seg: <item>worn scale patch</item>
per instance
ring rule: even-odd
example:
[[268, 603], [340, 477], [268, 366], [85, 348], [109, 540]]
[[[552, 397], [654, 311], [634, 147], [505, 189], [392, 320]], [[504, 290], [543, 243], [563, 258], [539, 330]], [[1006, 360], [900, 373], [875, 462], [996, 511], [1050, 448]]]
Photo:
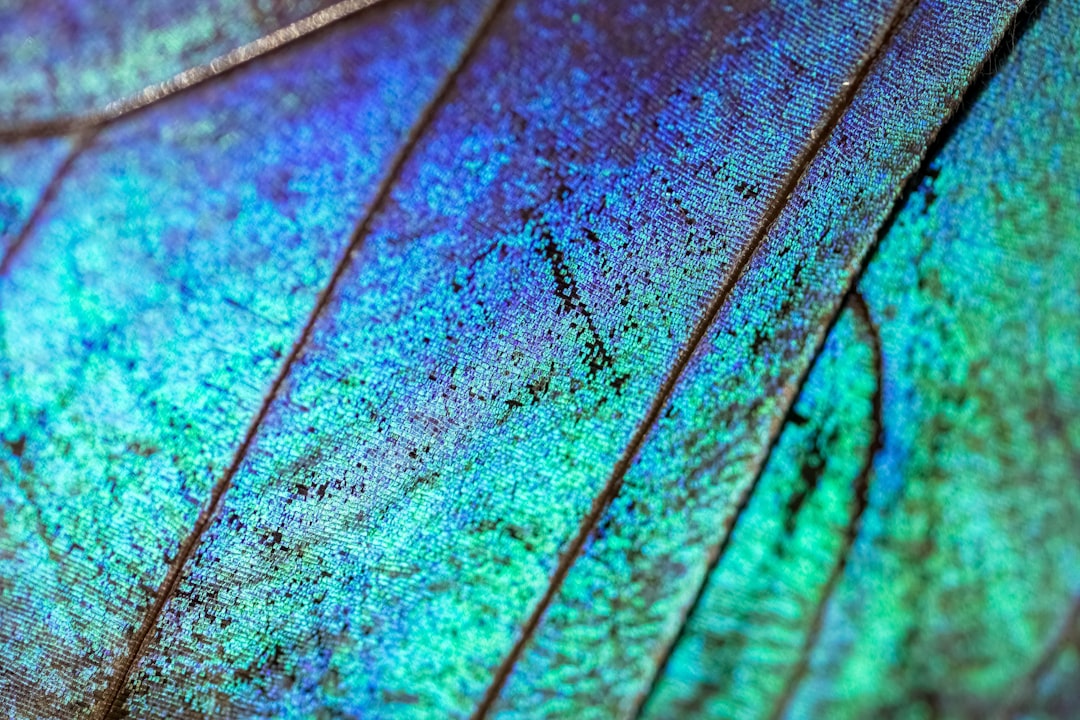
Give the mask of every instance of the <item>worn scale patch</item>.
[[[0, 156], [0, 219], [5, 252], [0, 291], [0, 708], [17, 717], [603, 717], [677, 714], [858, 716], [928, 699], [933, 676], [958, 679], [944, 708], [974, 708], [1011, 676], [986, 661], [1036, 652], [1064, 611], [1078, 544], [1067, 528], [1076, 454], [1075, 295], [1046, 265], [1076, 266], [1076, 252], [1048, 239], [1075, 230], [1075, 195], [1051, 183], [1076, 171], [1072, 75], [1050, 64], [1077, 48], [1045, 28], [1074, 25], [1067, 2], [1052, 7], [934, 161], [933, 176], [903, 209], [839, 319], [826, 332], [896, 195], [1020, 5], [977, 0], [685, 3], [392, 0], [145, 109], [72, 136], [7, 144]], [[67, 18], [76, 42], [46, 58], [33, 43], [19, 47], [31, 72], [9, 87], [12, 126], [86, 111], [330, 5], [323, 2], [158, 8], [146, 1], [123, 23], [110, 22], [106, 7], [12, 10], [16, 26]], [[971, 574], [990, 567], [980, 548], [1020, 530], [1049, 541], [1036, 578], [1020, 579], [1022, 540], [1004, 544], [992, 585]], [[1063, 651], [1045, 661], [1056, 669], [1013, 703], [1054, 708], [1076, 659]], [[1048, 124], [1021, 127], [1006, 118], [1039, 73], [1056, 78], [1039, 97]], [[1006, 477], [1046, 472], [1063, 498], [1039, 502]], [[1009, 623], [1014, 639], [949, 645], [994, 623]], [[1002, 180], [975, 193], [960, 179], [972, 173]], [[952, 623], [955, 590], [978, 608]], [[943, 243], [987, 272], [974, 281]], [[1013, 598], [1023, 587], [1053, 589], [1041, 597]], [[983, 426], [1015, 418], [1009, 435]], [[897, 666], [874, 651], [896, 647]], [[968, 490], [954, 479], [983, 472]]]

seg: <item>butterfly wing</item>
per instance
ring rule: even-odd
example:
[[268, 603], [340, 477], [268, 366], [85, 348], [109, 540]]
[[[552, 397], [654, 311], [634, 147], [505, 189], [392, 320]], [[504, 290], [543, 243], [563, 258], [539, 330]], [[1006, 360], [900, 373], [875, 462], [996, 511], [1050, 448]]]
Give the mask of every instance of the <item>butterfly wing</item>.
[[369, 3], [349, 1], [334, 3], [329, 0], [291, 0], [287, 2], [240, 2], [236, 0], [193, 0], [188, 2], [104, 0], [13, 0], [0, 4], [0, 73], [6, 81], [0, 87], [0, 132], [15, 134], [55, 129], [87, 119], [106, 117], [158, 98], [186, 84], [220, 71]]
[[[16, 618], [3, 646], [27, 671], [3, 676], [22, 714], [289, 716], [315, 714], [426, 716], [434, 714], [622, 715], [639, 706], [704, 578], [725, 524], [744, 498], [836, 308], [899, 188], [1018, 5], [976, 2], [918, 5], [880, 0], [826, 10], [811, 2], [674, 5], [549, 3], [393, 4], [102, 130], [62, 171], [62, 181], [12, 255], [0, 287], [8, 407], [4, 554], [5, 602]], [[861, 492], [830, 478], [840, 496], [819, 512], [852, 520], [862, 508]], [[889, 357], [864, 336], [877, 305], [868, 299], [858, 358], [837, 357], [866, 375], [866, 355]], [[846, 555], [850, 535], [840, 530], [821, 551], [831, 559]], [[873, 397], [853, 400], [852, 432], [866, 434], [865, 406]], [[818, 595], [830, 593], [835, 559], [812, 581]], [[857, 440], [829, 455], [850, 465]]]
[[[785, 412], [843, 296], [906, 176], [918, 167], [920, 155], [1007, 24], [1015, 6], [920, 5], [900, 16], [837, 114], [747, 266], [715, 308], [715, 315], [627, 470], [621, 490], [590, 531], [580, 553], [512, 673], [501, 701], [528, 714], [539, 712], [540, 701], [563, 687], [576, 708], [613, 704], [619, 713], [633, 713], [695, 598], [708, 567], [746, 495]], [[605, 657], [598, 666], [563, 662], [565, 656]]]
[[[648, 705], [647, 717], [666, 717], [684, 712], [729, 718], [764, 707], [799, 717], [868, 717], [921, 706], [949, 717], [990, 716], [1068, 717], [1076, 713], [1075, 628], [1080, 544], [1077, 425], [1080, 373], [1074, 360], [1080, 341], [1078, 222], [1080, 205], [1080, 75], [1059, 62], [1080, 50], [1076, 4], [1051, 3], [1022, 21], [1023, 34], [994, 63], [998, 69], [956, 122], [895, 217], [812, 370], [754, 493], [694, 610]], [[867, 437], [867, 401], [876, 386], [879, 406], [874, 437]], [[861, 491], [865, 507], [856, 526], [844, 521]], [[866, 457], [864, 487], [844, 459]]]
[[94, 712], [130, 654], [182, 544], [210, 503], [213, 485], [225, 473], [321, 291], [348, 248], [350, 235], [416, 120], [457, 58], [480, 13], [477, 4], [400, 3], [393, 10], [381, 7], [306, 44], [104, 128], [73, 162], [0, 280], [0, 408], [3, 530], [0, 558], [4, 622], [0, 623], [0, 641], [8, 670], [0, 675], [5, 711], [26, 717], [72, 717]]

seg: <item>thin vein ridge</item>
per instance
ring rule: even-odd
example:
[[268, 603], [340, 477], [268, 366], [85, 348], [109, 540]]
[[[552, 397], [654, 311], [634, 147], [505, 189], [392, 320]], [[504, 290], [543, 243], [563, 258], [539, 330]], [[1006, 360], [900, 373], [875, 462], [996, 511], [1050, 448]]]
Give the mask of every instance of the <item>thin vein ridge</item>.
[[833, 111], [811, 134], [810, 143], [791, 171], [778, 195], [781, 199], [765, 216], [752, 240], [739, 256], [733, 270], [713, 298], [677, 359], [642, 420], [582, 524], [576, 537], [563, 554], [546, 591], [525, 625], [519, 638], [496, 672], [494, 679], [473, 716], [473, 720], [483, 720], [487, 717], [521, 654], [539, 625], [542, 618], [603, 514], [620, 490], [624, 476], [641, 448], [649, 431], [656, 422], [698, 347], [769, 232], [786, 207], [798, 184], [855, 98], [870, 70], [917, 2], [912, 0], [898, 8], [866, 55], [864, 61], [841, 95]]
[[183, 541], [157, 594], [154, 604], [134, 638], [129, 651], [120, 663], [97, 718], [108, 719], [123, 717], [124, 688], [135, 665], [150, 643], [150, 633], [168, 600], [178, 587], [183, 568], [197, 546], [203, 534], [220, 511], [223, 501], [259, 430], [293, 365], [309, 341], [315, 325], [367, 235], [372, 221], [384, 205], [405, 164], [450, 93], [458, 76], [468, 64], [490, 29], [506, 0], [495, 0], [467, 44], [457, 63], [447, 74], [437, 93], [427, 105], [394, 159], [388, 172], [380, 184], [369, 209], [359, 223], [335, 268], [265, 397], [228, 469], [214, 487], [208, 505], [200, 514], [191, 532]]
[[100, 109], [81, 116], [67, 117], [36, 122], [10, 128], [0, 128], [0, 143], [26, 139], [58, 136], [92, 128], [100, 128], [120, 118], [153, 105], [180, 92], [184, 91], [332, 25], [385, 0], [342, 0], [337, 3], [291, 23], [273, 32], [238, 47], [203, 64], [186, 69], [166, 80], [146, 87], [133, 95], [110, 102]]

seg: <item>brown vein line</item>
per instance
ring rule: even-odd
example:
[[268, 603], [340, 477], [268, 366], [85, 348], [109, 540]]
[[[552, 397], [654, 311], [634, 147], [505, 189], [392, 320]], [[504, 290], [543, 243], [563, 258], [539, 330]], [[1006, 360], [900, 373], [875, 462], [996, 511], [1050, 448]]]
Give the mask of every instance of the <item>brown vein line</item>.
[[[911, 194], [917, 190], [921, 179], [984, 91], [993, 73], [983, 72], [978, 74], [964, 94], [960, 107], [931, 143], [918, 170], [908, 180], [886, 219], [878, 230], [873, 244], [860, 263], [853, 277], [853, 285], [844, 300], [831, 315], [813, 354], [814, 358], [796, 382], [790, 402], [782, 420], [774, 426], [767, 449], [763, 455], [754, 478], [741, 498], [732, 516], [726, 523], [726, 532], [715, 554], [709, 558], [709, 568], [699, 589], [683, 618], [674, 640], [660, 652], [661, 661], [650, 682], [648, 690], [642, 695], [631, 717], [638, 717], [655, 689], [679, 640], [685, 635], [686, 621], [700, 604], [710, 576], [720, 562], [730, 543], [729, 531], [735, 527], [746, 508], [776, 445], [783, 427], [788, 421], [794, 409], [794, 402], [808, 379], [810, 369], [824, 346], [824, 342], [840, 317], [840, 310], [857, 295], [868, 321], [870, 313], [856, 284], [873, 258], [877, 247], [895, 223]], [[984, 67], [998, 67], [1013, 49], [1041, 11], [1044, 0], [1031, 0], [1014, 18], [999, 44], [983, 63]], [[869, 326], [873, 329], [877, 359], [881, 361], [881, 347], [875, 324]], [[879, 415], [878, 429], [883, 432], [883, 418]], [[883, 368], [877, 367], [879, 382], [883, 375]], [[881, 402], [879, 386], [875, 402]], [[875, 412], [881, 412], [881, 408], [875, 407]]]
[[[856, 295], [869, 326], [873, 331], [877, 362], [882, 363], [881, 343], [876, 325], [870, 324], [869, 311], [861, 294], [857, 289], [859, 280], [874, 257], [877, 247], [896, 222], [912, 193], [916, 192], [929, 166], [934, 162], [983, 92], [994, 73], [985, 71], [977, 74], [964, 94], [960, 106], [929, 146], [917, 171], [909, 178], [887, 217], [878, 230], [873, 244], [859, 264], [853, 276], [853, 284], [843, 302], [837, 306], [828, 321], [813, 354], [813, 360], [795, 383], [790, 402], [782, 420], [774, 426], [767, 449], [763, 455], [753, 480], [741, 498], [732, 517], [726, 523], [726, 531], [735, 527], [750, 501], [766, 465], [779, 439], [780, 432], [791, 416], [797, 398], [809, 377], [809, 371], [824, 346], [824, 342], [838, 321], [843, 307], [850, 304]], [[684, 615], [675, 639], [660, 653], [661, 660], [646, 692], [641, 697], [631, 717], [638, 717], [652, 694], [668, 663], [674, 649], [685, 633], [686, 621], [700, 604], [710, 576], [720, 562], [730, 543], [730, 536], [726, 532], [719, 546], [709, 561], [709, 568], [693, 601]], [[983, 63], [983, 67], [996, 68], [1002, 64], [1044, 8], [1044, 0], [1030, 0], [1014, 17], [998, 45]], [[875, 404], [880, 434], [884, 430], [883, 410]], [[883, 378], [883, 367], [879, 364], [877, 368], [879, 383]], [[881, 403], [880, 383], [874, 403]], [[1080, 595], [1076, 601], [1080, 613]], [[878, 443], [883, 442], [883, 437], [879, 434]]]
[[168, 600], [178, 587], [183, 568], [193, 553], [206, 529], [221, 510], [223, 499], [245, 458], [269, 410], [301, 352], [308, 343], [317, 320], [325, 309], [370, 230], [372, 221], [384, 206], [407, 161], [454, 88], [456, 81], [494, 25], [494, 21], [508, 0], [493, 0], [456, 63], [448, 72], [434, 97], [428, 103], [392, 162], [390, 168], [379, 186], [368, 210], [359, 223], [328, 281], [266, 395], [228, 469], [212, 490], [209, 502], [197, 519], [192, 531], [181, 544], [170, 568], [156, 595], [155, 602], [132, 641], [126, 658], [122, 658], [102, 704], [103, 710], [94, 716], [100, 718], [123, 717], [124, 688], [137, 661], [150, 644], [150, 633]]
[[739, 256], [733, 269], [711, 301], [653, 400], [604, 486], [596, 498], [577, 535], [563, 554], [546, 591], [524, 626], [521, 635], [499, 668], [473, 716], [473, 720], [481, 720], [487, 716], [524, 649], [604, 512], [619, 492], [625, 474], [641, 448], [649, 431], [656, 422], [689, 364], [690, 360], [774, 224], [778, 220], [799, 183], [852, 103], [871, 69], [919, 0], [906, 0], [896, 11], [869, 51], [825, 122], [811, 132], [811, 140], [788, 176], [778, 195], [781, 199], [764, 217], [757, 232]]
[[100, 127], [131, 113], [148, 107], [175, 94], [184, 91], [341, 21], [384, 0], [343, 0], [272, 32], [238, 47], [203, 64], [186, 69], [166, 80], [146, 87], [133, 95], [109, 103], [102, 108], [83, 115], [40, 121], [9, 128], [0, 128], [0, 143], [25, 139], [57, 136], [89, 128]]
[[39, 196], [34, 208], [14, 239], [0, 258], [0, 278], [8, 274], [15, 257], [22, 250], [45, 211], [55, 198], [65, 178], [77, 159], [92, 143], [97, 133], [93, 128], [75, 136], [72, 146], [64, 160], [57, 168], [52, 177]]
[[857, 291], [853, 288], [831, 316], [817, 343], [812, 360], [794, 383], [786, 411], [771, 430], [768, 444], [758, 460], [754, 476], [740, 496], [734, 510], [724, 523], [724, 530], [719, 544], [711, 548], [707, 560], [707, 569], [692, 601], [683, 612], [676, 635], [657, 654], [659, 660], [648, 687], [637, 699], [634, 709], [629, 716], [635, 718], [640, 717], [649, 699], [654, 693], [677, 646], [686, 633], [688, 620], [701, 605], [708, 587], [709, 580], [723, 561], [732, 541], [732, 535], [757, 490], [768, 463], [779, 442], [783, 429], [791, 419], [796, 403], [823, 348], [826, 340], [841, 317], [840, 309], [849, 303], [851, 295]]
[[880, 334], [863, 297], [857, 289], [853, 289], [848, 296], [847, 307], [851, 309], [863, 325], [869, 338], [874, 368], [875, 386], [872, 401], [872, 418], [874, 434], [859, 474], [854, 482], [855, 500], [839, 556], [825, 584], [821, 598], [817, 605], [795, 669], [788, 677], [780, 696], [769, 716], [771, 720], [779, 720], [787, 710], [808, 670], [810, 655], [817, 642], [824, 624], [825, 614], [836, 587], [844, 573], [868, 503], [869, 484], [873, 469], [873, 462], [883, 443], [884, 426], [882, 397], [883, 389], [883, 358]]
[[[725, 519], [722, 537], [719, 544], [710, 548], [706, 561], [706, 570], [693, 599], [681, 613], [678, 630], [671, 640], [656, 654], [657, 661], [655, 669], [646, 687], [635, 700], [632, 711], [627, 714], [631, 718], [640, 718], [648, 701], [654, 694], [675, 650], [686, 633], [689, 620], [703, 602], [713, 573], [717, 571], [731, 544], [734, 532], [753, 497], [770, 458], [780, 438], [780, 432], [774, 432], [762, 456], [752, 480], [739, 497], [733, 512]], [[793, 400], [778, 426], [781, 430], [786, 425], [795, 405]], [[805, 373], [798, 383], [793, 397], [797, 397], [809, 373]]]

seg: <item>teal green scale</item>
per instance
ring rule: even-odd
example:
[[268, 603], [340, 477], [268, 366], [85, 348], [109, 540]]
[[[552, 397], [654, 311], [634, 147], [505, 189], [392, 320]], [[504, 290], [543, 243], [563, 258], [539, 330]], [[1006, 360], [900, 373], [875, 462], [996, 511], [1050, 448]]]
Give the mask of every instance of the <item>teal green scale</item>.
[[[675, 649], [669, 669], [703, 705], [853, 716], [927, 697], [928, 678], [952, 672], [973, 694], [1004, 683], [995, 652], [1043, 648], [1071, 593], [1067, 458], [1076, 445], [1075, 377], [1067, 361], [1075, 342], [1075, 250], [1046, 242], [1028, 263], [989, 251], [1019, 234], [958, 236], [970, 262], [954, 267], [918, 240], [982, 217], [987, 228], [1012, 190], [1004, 181], [951, 218], [944, 163], [925, 215], [895, 225], [904, 257], [836, 325], [767, 469], [727, 545], [718, 549], [723, 528], [733, 523], [834, 316], [896, 194], [1020, 4], [993, 0], [683, 3], [566, 0], [446, 3], [386, 2], [333, 29], [106, 127], [63, 173], [0, 280], [0, 657], [0, 712], [26, 716], [251, 717], [613, 716], [631, 714], [642, 701], [719, 551], [712, 587], [740, 587], [744, 598], [701, 596], [698, 613], [719, 606], [725, 618], [694, 617], [687, 632], [741, 633], [722, 659]], [[995, 454], [982, 403], [1020, 408], [1008, 418], [1022, 443], [1045, 443], [1007, 465], [1019, 475], [1047, 456], [1056, 493], [998, 481], [999, 494], [947, 482]], [[968, 317], [995, 266], [1030, 282]], [[1057, 674], [1033, 679], [1032, 702], [1057, 703], [1073, 656], [1048, 659]], [[1038, 189], [1061, 234], [1076, 231], [1069, 190]], [[1075, 161], [1052, 142], [1027, 168], [1075, 178]], [[951, 599], [971, 558], [1001, 584]], [[1016, 581], [1020, 552], [1036, 542], [1045, 556], [1027, 587]], [[1052, 260], [1067, 271], [1041, 276], [1054, 298], [1029, 306], [1031, 279]], [[736, 667], [723, 698], [708, 698], [711, 667]], [[993, 161], [1009, 167], [1029, 145], [1007, 136]], [[924, 245], [925, 286], [904, 265]], [[1006, 625], [1012, 644], [969, 635]], [[49, 181], [25, 175], [28, 198]], [[962, 438], [939, 454], [922, 443]], [[942, 291], [951, 307], [921, 298]]]
[[[722, 557], [647, 707], [656, 718], [691, 701], [734, 717], [768, 717], [770, 708], [783, 707], [788, 717], [892, 717], [913, 718], [986, 716], [1066, 717], [1080, 710], [1075, 609], [1080, 588], [1080, 411], [1080, 230], [1080, 72], [1067, 60], [1080, 54], [1080, 10], [1075, 2], [1048, 2], [938, 151], [873, 257], [858, 286], [882, 341], [882, 445], [874, 459], [867, 507], [841, 577], [820, 611], [821, 629], [805, 629], [805, 670], [792, 687], [774, 682], [778, 668], [731, 663], [732, 647], [716, 643], [715, 629], [737, 621], [727, 587], [740, 568], [736, 557]], [[814, 372], [801, 392], [800, 405], [823, 392], [840, 397], [853, 391], [850, 378]], [[764, 614], [742, 632], [749, 638], [786, 632], [791, 619]], [[756, 700], [734, 713], [735, 678], [758, 690]], [[756, 496], [734, 532], [734, 544], [757, 525]], [[789, 419], [777, 447], [786, 448], [805, 431]], [[792, 587], [801, 587], [823, 569], [814, 566], [790, 575]], [[767, 492], [781, 460], [774, 454], [756, 493]], [[826, 353], [843, 337], [843, 319], [826, 343]]]
[[[100, 711], [181, 545], [210, 501], [213, 484], [225, 473], [281, 366], [409, 131], [482, 16], [482, 2], [459, 3], [435, 11], [421, 2], [379, 7], [280, 53], [107, 126], [73, 161], [0, 275], [0, 610], [0, 715], [72, 718]], [[0, 155], [0, 173], [19, 163], [10, 186], [38, 191], [56, 171], [39, 143], [24, 143]], [[17, 206], [32, 209], [39, 200], [21, 189]]]
[[759, 480], [728, 541], [719, 549], [719, 557], [665, 670], [644, 708], [644, 718], [690, 717], [751, 718], [776, 716], [783, 710], [784, 696], [805, 671], [805, 647], [820, 606], [839, 577], [867, 499], [870, 467], [880, 428], [880, 388], [878, 370], [880, 347], [859, 302], [845, 308], [817, 357]]

